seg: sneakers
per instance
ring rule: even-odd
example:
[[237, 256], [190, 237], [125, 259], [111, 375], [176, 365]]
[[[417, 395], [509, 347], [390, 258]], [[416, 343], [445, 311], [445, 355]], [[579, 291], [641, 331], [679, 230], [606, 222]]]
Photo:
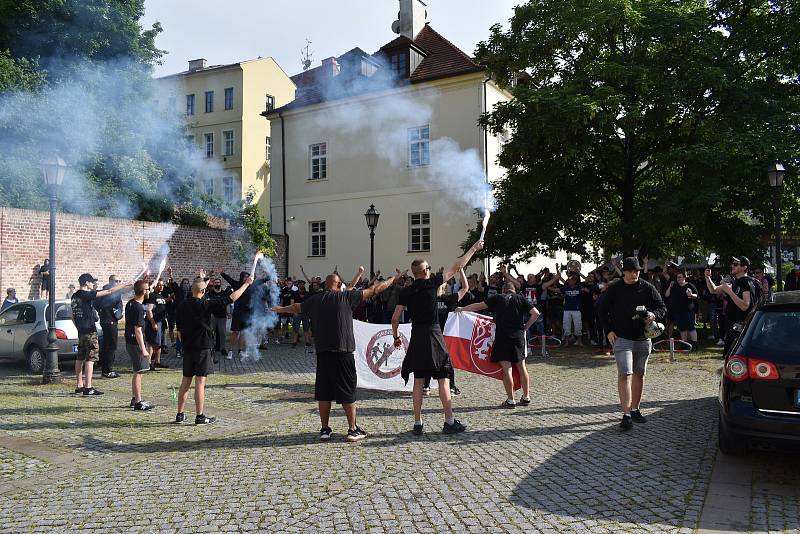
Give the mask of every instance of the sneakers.
[[444, 423], [442, 432], [445, 434], [455, 434], [466, 431], [466, 427], [462, 423], [455, 419], [452, 424]]
[[151, 404], [145, 401], [141, 401], [134, 404], [133, 409], [135, 411], [147, 411], [151, 410], [154, 406]]
[[226, 360], [233, 360], [233, 351], [228, 351], [226, 358]]
[[364, 430], [357, 426], [356, 428], [348, 431], [347, 437], [347, 441], [352, 442], [357, 442], [362, 440], [366, 438], [367, 434]]
[[640, 410], [632, 410], [630, 414], [632, 421], [633, 421], [637, 423], [645, 423], [647, 422], [646, 418], [642, 415]]
[[620, 423], [620, 428], [625, 431], [629, 430], [633, 428], [633, 422], [631, 416], [627, 414], [624, 414]]
[[201, 425], [212, 424], [217, 421], [215, 417], [208, 417], [203, 414], [201, 414], [196, 416], [195, 421], [195, 425]]
[[414, 435], [419, 436], [423, 435], [424, 429], [424, 425], [423, 423], [417, 424], [415, 423], [413, 427], [413, 431], [412, 431]]
[[321, 441], [328, 441], [331, 439], [332, 433], [332, 429], [329, 427], [324, 427], [320, 430], [319, 439]]
[[450, 388], [452, 396], [453, 395], [459, 395], [461, 394], [461, 390], [458, 387], [454, 386]]
[[102, 374], [102, 377], [108, 379], [115, 379], [120, 377], [121, 376], [117, 373], [113, 371], [110, 371], [112, 372]]
[[99, 396], [104, 394], [104, 393], [92, 387], [93, 388], [84, 388], [82, 392], [83, 396]]
[[156, 369], [168, 369], [171, 368], [167, 365], [158, 362], [153, 364]]
[[501, 406], [505, 408], [512, 409], [516, 407], [516, 402], [508, 399], [503, 402]]
[[517, 404], [521, 406], [526, 406], [530, 405], [531, 401], [531, 398], [521, 397]]
[[431, 394], [431, 388], [429, 387], [424, 387], [423, 390], [423, 395], [426, 396], [430, 396]]
[[725, 345], [725, 341], [723, 339], [719, 339], [716, 345], [721, 347]]
[[83, 387], [76, 387], [74, 391], [74, 394], [79, 395], [83, 393], [84, 389]]
[[175, 420], [172, 422], [175, 424], [180, 424], [186, 421], [186, 417], [184, 413], [182, 412], [176, 414]]
[[130, 408], [133, 409], [136, 403], [135, 398], [132, 398], [130, 402]]

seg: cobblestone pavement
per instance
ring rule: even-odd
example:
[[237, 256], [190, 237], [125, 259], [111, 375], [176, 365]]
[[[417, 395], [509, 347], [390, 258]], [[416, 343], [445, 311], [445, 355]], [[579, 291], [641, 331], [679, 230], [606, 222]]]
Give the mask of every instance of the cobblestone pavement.
[[[659, 355], [650, 364], [644, 409], [650, 420], [627, 434], [619, 432], [613, 358], [560, 349], [550, 360], [529, 360], [533, 394], [532, 406], [506, 410], [499, 407], [504, 397], [501, 382], [458, 372], [462, 395], [454, 399], [457, 417], [468, 425], [468, 432], [453, 437], [440, 434], [442, 418], [436, 397], [426, 399], [426, 435], [413, 437], [410, 395], [360, 391], [359, 422], [370, 434], [366, 441], [353, 445], [344, 440], [347, 424], [339, 407], [333, 413], [334, 440], [323, 445], [316, 440], [319, 424], [313, 396], [314, 356], [300, 349], [272, 345], [259, 362], [222, 361], [207, 390], [207, 413], [221, 418], [217, 424], [204, 427], [170, 424], [176, 411], [173, 390], [180, 382], [180, 370], [161, 370], [144, 376], [144, 396], [158, 405], [151, 413], [134, 413], [129, 409], [130, 385], [126, 356], [117, 357], [121, 380], [95, 380], [106, 395], [95, 399], [72, 396], [73, 382], [45, 387], [18, 367], [0, 364], [0, 532], [398, 532], [693, 532], [698, 523], [716, 453], [716, 391], [719, 360], [702, 354], [675, 365]], [[751, 522], [753, 530], [798, 529], [798, 492], [800, 472], [764, 455], [755, 460]], [[165, 361], [177, 368], [180, 361], [168, 356]], [[192, 420], [191, 399], [186, 415]]]

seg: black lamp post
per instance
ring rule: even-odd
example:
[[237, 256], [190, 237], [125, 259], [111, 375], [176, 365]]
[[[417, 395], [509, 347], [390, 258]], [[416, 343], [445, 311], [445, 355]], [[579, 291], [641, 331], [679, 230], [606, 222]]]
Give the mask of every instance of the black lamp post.
[[374, 262], [374, 244], [375, 228], [377, 227], [380, 214], [375, 209], [374, 205], [370, 205], [370, 207], [365, 214], [366, 221], [367, 225], [370, 230], [370, 278], [375, 277]]
[[785, 172], [785, 168], [781, 163], [776, 161], [768, 167], [767, 172], [769, 183], [773, 191], [773, 202], [775, 225], [775, 243], [777, 290], [781, 292], [783, 284], [782, 259], [781, 228], [781, 196]]
[[43, 161], [42, 166], [44, 181], [49, 194], [50, 215], [49, 272], [48, 330], [47, 340], [48, 344], [46, 348], [47, 356], [44, 367], [43, 384], [60, 383], [62, 379], [58, 363], [58, 348], [55, 330], [55, 304], [56, 270], [55, 247], [56, 219], [56, 209], [58, 201], [58, 189], [61, 185], [67, 168], [65, 161], [57, 155]]

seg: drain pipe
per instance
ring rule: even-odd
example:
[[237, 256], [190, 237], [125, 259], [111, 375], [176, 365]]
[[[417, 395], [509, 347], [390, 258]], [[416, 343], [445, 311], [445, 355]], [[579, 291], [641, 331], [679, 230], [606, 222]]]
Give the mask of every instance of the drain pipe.
[[282, 168], [282, 200], [283, 210], [282, 208], [283, 220], [282, 224], [283, 230], [283, 235], [285, 243], [284, 259], [285, 277], [290, 276], [289, 269], [289, 236], [286, 228], [287, 220], [286, 193], [286, 162], [285, 139], [285, 123], [283, 113], [278, 113], [281, 123], [281, 146]]
[[[483, 129], [484, 137], [484, 157], [485, 175], [488, 184], [489, 182], [489, 171], [488, 148], [488, 129], [484, 127]], [[492, 79], [489, 75], [483, 82], [483, 95], [482, 110], [484, 114], [488, 111], [487, 83]], [[491, 269], [491, 258], [487, 256], [485, 264], [487, 282], [490, 275]]]

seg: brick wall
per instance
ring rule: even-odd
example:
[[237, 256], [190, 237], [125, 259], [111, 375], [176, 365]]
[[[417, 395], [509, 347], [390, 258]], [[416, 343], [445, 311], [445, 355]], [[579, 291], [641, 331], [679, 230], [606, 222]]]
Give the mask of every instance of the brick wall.
[[[241, 271], [250, 269], [251, 263], [242, 264], [236, 257], [234, 243], [238, 236], [221, 221], [214, 221], [215, 228], [184, 227], [166, 223], [153, 223], [141, 221], [83, 216], [59, 213], [57, 217], [56, 264], [56, 296], [63, 299], [70, 283], [76, 284], [79, 274], [89, 272], [99, 279], [102, 286], [112, 273], [124, 280], [131, 280], [139, 273], [143, 262], [148, 262], [153, 273], [158, 271], [159, 251], [165, 243], [170, 249], [167, 265], [172, 267], [175, 278], [192, 277], [197, 269], [223, 269], [235, 276]], [[26, 300], [39, 297], [40, 277], [37, 269], [49, 254], [49, 212], [0, 207], [0, 286], [4, 299], [6, 287], [16, 287], [19, 298]], [[277, 243], [278, 254], [274, 260], [280, 276], [284, 276], [285, 258], [285, 246], [282, 236], [274, 236]]]

